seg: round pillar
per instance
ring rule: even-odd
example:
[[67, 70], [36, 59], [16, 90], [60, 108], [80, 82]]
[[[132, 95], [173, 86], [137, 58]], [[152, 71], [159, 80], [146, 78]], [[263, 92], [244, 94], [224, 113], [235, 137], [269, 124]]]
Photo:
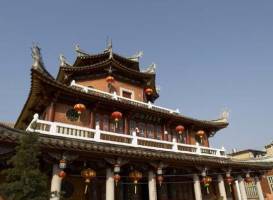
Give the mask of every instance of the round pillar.
[[223, 200], [227, 200], [226, 192], [225, 188], [224, 179], [223, 181], [223, 176], [222, 175], [218, 175], [217, 179], [218, 181], [218, 186], [221, 198], [222, 196], [223, 198]]
[[50, 200], [58, 200], [60, 199], [60, 195], [61, 189], [62, 178], [59, 177], [59, 174], [61, 170], [58, 165], [59, 164], [54, 164], [53, 166], [53, 170], [51, 184], [51, 195]]
[[114, 191], [115, 193], [114, 189], [115, 183], [114, 185], [114, 180], [113, 176], [114, 174], [111, 168], [107, 168], [106, 171], [106, 200], [114, 200]]
[[155, 174], [151, 169], [148, 173], [148, 182], [149, 196], [149, 200], [157, 200], [157, 195], [156, 182], [156, 178]]
[[193, 175], [194, 188], [195, 200], [202, 200], [202, 195], [200, 181], [199, 176], [196, 174]]

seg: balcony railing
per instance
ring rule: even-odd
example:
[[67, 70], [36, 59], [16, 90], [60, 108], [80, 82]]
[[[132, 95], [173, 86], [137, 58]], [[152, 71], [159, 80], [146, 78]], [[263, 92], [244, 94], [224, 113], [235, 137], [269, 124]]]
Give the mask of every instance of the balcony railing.
[[225, 149], [222, 146], [222, 149], [217, 149], [205, 147], [198, 145], [192, 145], [177, 143], [175, 137], [172, 142], [159, 140], [155, 139], [147, 138], [137, 136], [136, 132], [132, 132], [132, 135], [129, 135], [111, 132], [100, 130], [99, 125], [96, 126], [96, 129], [92, 129], [79, 126], [72, 125], [58, 122], [53, 122], [42, 120], [40, 120], [38, 114], [35, 114], [32, 121], [27, 128], [26, 131], [33, 132], [37, 132], [42, 134], [76, 139], [101, 143], [115, 144], [130, 147], [141, 148], [162, 151], [180, 153], [192, 154], [204, 156], [222, 157], [226, 157]]
[[106, 92], [93, 88], [88, 87], [78, 84], [76, 84], [74, 80], [73, 80], [70, 85], [70, 86], [83, 92], [86, 93], [94, 94], [100, 96], [116, 100], [124, 103], [128, 103], [151, 109], [158, 110], [156, 111], [166, 112], [170, 113], [179, 114], [179, 110], [178, 109], [174, 110], [158, 106], [155, 105], [150, 102], [146, 103], [141, 101], [136, 101], [138, 100], [131, 99], [121, 96], [117, 95], [116, 92], [110, 93]]

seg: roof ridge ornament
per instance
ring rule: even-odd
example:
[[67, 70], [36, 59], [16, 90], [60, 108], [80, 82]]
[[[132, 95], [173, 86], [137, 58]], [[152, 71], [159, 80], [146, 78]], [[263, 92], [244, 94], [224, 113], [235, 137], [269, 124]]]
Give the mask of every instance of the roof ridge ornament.
[[60, 67], [71, 66], [73, 66], [67, 62], [66, 57], [62, 54], [60, 54], [59, 59], [60, 63]]
[[106, 52], [107, 50], [109, 53], [109, 59], [112, 59], [113, 57], [113, 51], [112, 46], [113, 48], [112, 43], [112, 39], [108, 39], [107, 44]]
[[33, 61], [32, 66], [34, 69], [41, 69], [41, 67], [44, 67], [43, 58], [42, 60], [41, 50], [39, 46], [38, 47], [38, 43], [33, 43], [33, 45], [31, 49], [32, 51], [32, 57]]
[[142, 72], [146, 73], [155, 74], [157, 65], [154, 63], [153, 63], [146, 68], [147, 69], [142, 70]]
[[230, 116], [229, 111], [228, 109], [224, 109], [222, 113], [220, 115], [219, 119], [215, 120], [211, 120], [215, 122], [228, 123], [229, 121], [229, 114]]
[[221, 116], [220, 116], [222, 120], [228, 122], [229, 118], [229, 113], [228, 109], [224, 109], [224, 110], [221, 114]]
[[130, 60], [137, 62], [139, 62], [139, 60], [144, 54], [144, 52], [143, 51], [139, 51], [133, 55], [127, 58]]
[[80, 48], [79, 44], [76, 44], [75, 46], [75, 50], [77, 54], [78, 57], [87, 56], [91, 55], [90, 54]]

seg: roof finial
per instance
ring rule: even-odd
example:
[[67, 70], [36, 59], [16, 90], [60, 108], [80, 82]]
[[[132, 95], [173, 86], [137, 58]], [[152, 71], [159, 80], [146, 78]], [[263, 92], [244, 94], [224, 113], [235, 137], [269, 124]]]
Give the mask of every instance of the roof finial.
[[154, 64], [153, 62], [152, 64], [147, 67], [147, 68], [142, 71], [142, 72], [146, 73], [155, 74], [156, 66], [155, 62]]
[[60, 62], [60, 66], [63, 67], [68, 66], [66, 65], [70, 65], [67, 61], [64, 55], [62, 54], [60, 54], [59, 58]]
[[113, 58], [113, 54], [112, 45], [112, 39], [107, 38], [107, 50], [109, 53], [109, 59]]
[[39, 69], [37, 68], [43, 67], [44, 63], [43, 65], [43, 62], [41, 54], [41, 49], [39, 48], [37, 43], [33, 43], [33, 45], [31, 49], [32, 51], [32, 56], [33, 62], [32, 67], [35, 69]]
[[90, 54], [84, 51], [80, 48], [79, 44], [76, 44], [75, 46], [75, 50], [77, 54], [78, 57], [87, 56], [91, 55]]
[[144, 54], [143, 51], [140, 51], [130, 57], [127, 59], [129, 59], [133, 61], [139, 62], [139, 60], [143, 55]]
[[229, 111], [226, 109], [224, 109], [223, 113], [222, 111], [220, 118], [221, 116], [221, 120], [222, 119], [227, 122], [228, 122], [229, 116]]

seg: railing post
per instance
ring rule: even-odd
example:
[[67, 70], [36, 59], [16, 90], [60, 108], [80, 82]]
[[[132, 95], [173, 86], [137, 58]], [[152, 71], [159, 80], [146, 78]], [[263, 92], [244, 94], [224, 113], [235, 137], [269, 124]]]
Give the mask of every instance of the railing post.
[[132, 134], [133, 137], [132, 142], [133, 147], [134, 146], [138, 146], [137, 139], [136, 131], [133, 131]]
[[53, 134], [53, 135], [57, 133], [56, 123], [55, 125], [55, 123], [51, 123], [49, 132], [51, 133], [49, 134]]
[[172, 139], [173, 145], [172, 150], [174, 151], [178, 151], [177, 141], [176, 137], [172, 137], [174, 138]]
[[75, 84], [75, 80], [72, 80], [70, 86], [74, 86]]
[[118, 100], [118, 97], [116, 92], [114, 91], [112, 95], [112, 97], [114, 100]]
[[198, 142], [196, 144], [196, 153], [200, 155], [201, 155], [201, 148]]
[[150, 110], [153, 106], [151, 102], [149, 100], [148, 103], [148, 108], [150, 108]]
[[94, 140], [96, 141], [100, 141], [100, 128], [99, 124], [96, 124], [95, 131]]
[[226, 151], [224, 147], [222, 146], [221, 150], [223, 153], [224, 154], [220, 156], [226, 157], [226, 152], [224, 151]]
[[[28, 126], [26, 130], [27, 131], [32, 131], [33, 129], [32, 130], [32, 125], [38, 121], [39, 117], [40, 116], [36, 113], [35, 113], [32, 120]], [[35, 129], [34, 130], [35, 132]]]

